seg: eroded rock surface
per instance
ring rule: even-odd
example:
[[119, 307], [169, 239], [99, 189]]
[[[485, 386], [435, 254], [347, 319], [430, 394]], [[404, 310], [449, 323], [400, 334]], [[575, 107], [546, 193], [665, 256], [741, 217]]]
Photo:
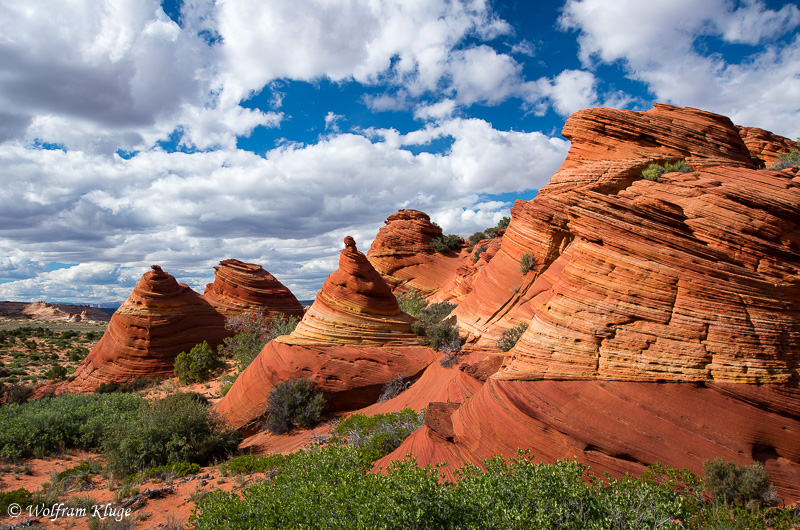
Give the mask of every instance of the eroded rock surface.
[[220, 312], [226, 316], [231, 316], [247, 310], [263, 309], [267, 315], [281, 314], [302, 317], [303, 313], [302, 306], [292, 292], [261, 266], [256, 264], [247, 263], [234, 259], [228, 259], [220, 262], [219, 266], [215, 268], [215, 279], [213, 283], [207, 285], [203, 297]]
[[60, 387], [59, 392], [90, 392], [102, 383], [113, 381], [126, 382], [139, 378], [166, 378], [172, 376], [175, 357], [182, 351], [187, 351], [205, 339], [212, 345], [218, 345], [228, 333], [224, 327], [224, 317], [201, 296], [186, 285], [178, 283], [174, 277], [161, 269], [159, 265], [153, 265], [150, 271], [144, 274], [129, 297], [113, 315], [102, 338], [75, 371], [75, 380]]
[[217, 408], [236, 427], [251, 430], [256, 429], [255, 423], [266, 413], [268, 396], [273, 385], [294, 378], [310, 378], [328, 400], [329, 411], [357, 409], [376, 402], [385, 384], [396, 377], [416, 378], [438, 355], [428, 348], [420, 346], [409, 325], [414, 319], [403, 313], [389, 287], [363, 254], [357, 250], [355, 242], [349, 235], [340, 256], [339, 268], [325, 281], [313, 304], [292, 334], [276, 338], [267, 344], [255, 360], [238, 378]]
[[[647, 112], [595, 109], [578, 112], [569, 119], [562, 133], [574, 143], [565, 162], [549, 183], [529, 202], [517, 201], [512, 210], [512, 220], [493, 259], [474, 276], [472, 290], [455, 310], [460, 326], [470, 332], [472, 347], [490, 351], [503, 331], [520, 323], [530, 323], [527, 331], [482, 388], [441, 423], [436, 434], [429, 427], [416, 432], [393, 456], [413, 452], [421, 465], [446, 460], [454, 466], [529, 447], [541, 461], [575, 457], [592, 464], [593, 472], [638, 472], [655, 461], [701, 473], [703, 460], [719, 457], [742, 462], [763, 461], [787, 503], [800, 498], [800, 397], [798, 387], [800, 361], [800, 179], [795, 171], [759, 170], [768, 147], [758, 151], [748, 130], [748, 144], [728, 118], [699, 110], [660, 105]], [[641, 178], [647, 164], [685, 160], [692, 169], [687, 173], [667, 173], [656, 182]], [[520, 262], [527, 253], [532, 265], [526, 273]]]

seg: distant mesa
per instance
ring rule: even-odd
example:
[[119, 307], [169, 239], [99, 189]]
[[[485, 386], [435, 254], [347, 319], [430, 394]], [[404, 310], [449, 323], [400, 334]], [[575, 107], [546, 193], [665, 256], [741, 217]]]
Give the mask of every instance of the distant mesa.
[[207, 285], [203, 297], [222, 314], [228, 316], [248, 310], [262, 308], [268, 315], [281, 314], [302, 317], [303, 313], [303, 307], [291, 291], [260, 265], [242, 262], [236, 259], [228, 259], [220, 262], [219, 266], [215, 268], [215, 279], [213, 283]]
[[214, 345], [221, 343], [222, 339], [230, 334], [224, 327], [225, 317], [202, 297], [186, 285], [178, 283], [173, 276], [164, 271], [157, 265], [152, 265], [151, 270], [143, 275], [130, 296], [112, 316], [104, 335], [76, 371], [74, 380], [62, 387], [59, 391], [80, 392], [92, 391], [101, 384], [109, 381], [125, 382], [144, 377], [168, 378], [172, 376], [175, 357], [182, 351], [188, 351], [198, 343], [205, 340]]
[[292, 378], [309, 378], [328, 399], [329, 410], [352, 410], [374, 403], [380, 395], [383, 385], [396, 377], [415, 378], [438, 356], [435, 352], [419, 345], [409, 326], [414, 319], [402, 312], [389, 287], [363, 254], [357, 250], [355, 242], [349, 235], [340, 254], [339, 268], [325, 281], [314, 302], [292, 334], [276, 338], [267, 344], [256, 359], [238, 378], [217, 408], [232, 424], [245, 430], [253, 429], [253, 423], [265, 415], [270, 390], [273, 385]]
[[59, 322], [58, 321], [75, 323], [79, 322], [88, 323], [103, 323], [109, 321], [110, 315], [96, 308], [87, 305], [55, 304], [41, 301], [31, 303], [21, 302], [0, 302], [0, 316], [15, 319], [24, 319]]

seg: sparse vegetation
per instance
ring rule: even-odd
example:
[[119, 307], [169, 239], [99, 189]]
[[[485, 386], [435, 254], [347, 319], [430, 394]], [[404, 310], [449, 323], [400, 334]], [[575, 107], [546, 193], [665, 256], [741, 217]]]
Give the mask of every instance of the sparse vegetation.
[[505, 352], [510, 351], [515, 346], [519, 339], [530, 326], [526, 323], [522, 323], [503, 332], [501, 337], [496, 344], [498, 348]]
[[263, 309], [247, 311], [227, 319], [225, 325], [226, 329], [234, 331], [236, 335], [225, 339], [219, 350], [220, 354], [233, 360], [238, 371], [242, 372], [256, 357], [267, 343], [277, 336], [289, 334], [295, 329], [299, 320], [296, 316], [278, 315], [269, 316]]
[[520, 265], [519, 269], [523, 274], [527, 274], [535, 265], [535, 261], [533, 255], [529, 253], [524, 253], [520, 259]]
[[181, 352], [176, 358], [174, 362], [174, 371], [181, 384], [188, 384], [206, 381], [212, 377], [224, 367], [224, 362], [213, 350], [206, 340], [195, 346], [188, 352]]
[[372, 462], [387, 455], [393, 451], [413, 432], [422, 426], [424, 421], [424, 413], [416, 412], [411, 409], [405, 409], [399, 412], [367, 416], [363, 414], [354, 414], [338, 421], [331, 431], [332, 438], [327, 442], [333, 444], [346, 444], [354, 446], [360, 453], [365, 461]]
[[315, 391], [313, 382], [306, 379], [291, 379], [273, 387], [268, 398], [267, 414], [268, 413], [266, 426], [269, 431], [275, 434], [282, 434], [298, 426], [304, 428], [310, 428], [316, 425], [321, 419], [326, 406], [326, 402], [322, 394]]
[[511, 220], [510, 217], [505, 216], [507, 217], [504, 217], [498, 222], [497, 227], [499, 229], [504, 229], [508, 228], [509, 225]]
[[419, 290], [412, 289], [402, 294], [395, 294], [396, 297], [401, 310], [407, 314], [416, 318], [418, 318], [427, 305], [424, 295]]
[[112, 470], [126, 473], [167, 464], [187, 462], [205, 465], [216, 458], [221, 458], [235, 451], [242, 436], [216, 415], [203, 396], [193, 393], [183, 393], [179, 392], [154, 401], [141, 408], [135, 417], [115, 427], [106, 439], [104, 445], [108, 466]]
[[396, 397], [408, 388], [410, 382], [405, 380], [399, 373], [395, 378], [389, 381], [383, 386], [381, 394], [377, 402], [383, 402]]
[[789, 152], [780, 154], [777, 160], [771, 165], [769, 169], [776, 170], [780, 170], [798, 166], [800, 166], [800, 139], [798, 139], [796, 143], [797, 149], [790, 150]]
[[441, 253], [445, 253], [455, 249], [460, 248], [463, 244], [462, 240], [459, 235], [452, 234], [448, 235], [443, 235], [430, 242], [430, 246], [436, 251]]
[[472, 260], [473, 264], [477, 263], [477, 262], [480, 257], [480, 255], [488, 249], [488, 245], [483, 245], [478, 247], [477, 247], [473, 253]]
[[773, 505], [777, 499], [775, 489], [769, 481], [769, 475], [760, 462], [756, 462], [751, 465], [744, 465], [718, 458], [711, 461], [707, 461], [704, 466], [705, 479], [707, 488], [714, 501], [722, 504], [726, 507], [746, 508], [752, 511], [762, 507]]
[[663, 165], [655, 164], [650, 164], [646, 169], [642, 171], [642, 177], [647, 180], [658, 182], [660, 182], [661, 175], [672, 172], [678, 172], [687, 173], [692, 171], [691, 167], [683, 160], [679, 160], [673, 163], [668, 162]]

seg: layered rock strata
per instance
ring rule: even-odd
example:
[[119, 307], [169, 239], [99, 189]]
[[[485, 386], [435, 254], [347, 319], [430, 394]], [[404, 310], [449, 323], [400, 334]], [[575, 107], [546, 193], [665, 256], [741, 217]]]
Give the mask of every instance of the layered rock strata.
[[113, 381], [126, 382], [139, 378], [166, 378], [172, 376], [175, 357], [182, 351], [187, 351], [205, 339], [212, 345], [218, 345], [228, 333], [224, 327], [224, 317], [205, 300], [185, 284], [178, 283], [173, 276], [162, 270], [160, 266], [154, 264], [151, 271], [144, 274], [129, 297], [113, 315], [102, 338], [75, 371], [74, 380], [61, 387], [58, 392], [90, 392], [102, 383]]
[[466, 249], [444, 253], [436, 252], [430, 245], [431, 241], [442, 235], [441, 228], [431, 222], [429, 215], [416, 210], [402, 209], [386, 218], [385, 225], [380, 229], [367, 254], [369, 260], [394, 291], [402, 293], [412, 289], [422, 292], [431, 301], [461, 300], [471, 288], [470, 279], [480, 267], [472, 265], [471, 253]]
[[[574, 143], [563, 166], [531, 202], [517, 201], [499, 252], [473, 279], [473, 288], [455, 311], [460, 326], [470, 332], [474, 347], [492, 348], [502, 331], [522, 321], [530, 326], [504, 360], [503, 366], [471, 399], [416, 434], [395, 453], [413, 452], [421, 465], [444, 460], [454, 465], [530, 447], [541, 461], [575, 457], [592, 464], [594, 473], [638, 472], [655, 461], [701, 473], [703, 460], [721, 457], [742, 462], [763, 461], [786, 502], [800, 499], [800, 373], [800, 179], [794, 171], [764, 171], [728, 118], [698, 110], [659, 105], [647, 113], [593, 108], [570, 117], [562, 133]], [[643, 180], [642, 171], [648, 164], [686, 160], [692, 171], [662, 175], [658, 181]], [[533, 259], [528, 272], [520, 264], [526, 253]]]
[[239, 377], [217, 408], [233, 425], [246, 431], [256, 429], [255, 423], [266, 414], [268, 396], [273, 385], [294, 378], [310, 378], [328, 400], [329, 411], [356, 409], [376, 402], [384, 385], [398, 376], [409, 379], [416, 378], [437, 356], [435, 352], [419, 344], [409, 325], [414, 319], [403, 313], [389, 287], [363, 254], [358, 251], [352, 238], [348, 236], [340, 255], [339, 268], [325, 281], [314, 302], [292, 334], [279, 337], [268, 343], [253, 362]]
[[303, 307], [290, 290], [286, 287], [260, 265], [247, 263], [234, 259], [228, 259], [220, 262], [219, 266], [215, 268], [215, 278], [213, 283], [207, 285], [203, 297], [221, 313], [228, 317], [247, 310], [262, 309], [269, 315], [281, 314], [302, 317], [303, 313]]

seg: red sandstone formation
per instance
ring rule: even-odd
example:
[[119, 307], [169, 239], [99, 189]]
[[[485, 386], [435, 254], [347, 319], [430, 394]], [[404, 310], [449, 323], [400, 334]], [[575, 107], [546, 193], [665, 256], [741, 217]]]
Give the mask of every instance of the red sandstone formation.
[[303, 313], [302, 305], [290, 291], [261, 266], [256, 264], [245, 263], [235, 259], [228, 259], [220, 262], [220, 266], [215, 268], [215, 279], [213, 283], [207, 285], [203, 297], [222, 314], [229, 316], [251, 309], [264, 309], [268, 315], [283, 314], [302, 317]]
[[466, 249], [444, 253], [436, 252], [430, 245], [431, 241], [442, 235], [441, 228], [433, 224], [427, 214], [416, 210], [402, 209], [388, 217], [371, 246], [367, 254], [370, 261], [394, 290], [401, 293], [413, 289], [420, 291], [426, 295], [430, 301], [461, 300], [470, 290], [470, 279], [483, 263], [473, 265], [470, 251]]
[[752, 157], [763, 166], [768, 167], [777, 161], [779, 155], [786, 153], [791, 150], [798, 149], [797, 144], [789, 139], [755, 127], [746, 127], [736, 126]]
[[113, 315], [104, 335], [75, 372], [75, 380], [60, 387], [59, 392], [90, 392], [102, 383], [112, 381], [125, 382], [144, 377], [172, 377], [175, 357], [182, 351], [188, 351], [197, 344], [205, 340], [214, 345], [219, 344], [228, 333], [224, 327], [224, 317], [199, 295], [186, 285], [178, 283], [173, 276], [163, 271], [159, 265], [152, 265], [152, 270], [144, 274], [129, 297]]
[[250, 424], [264, 415], [270, 390], [273, 385], [292, 378], [310, 378], [326, 396], [330, 411], [355, 409], [374, 403], [380, 395], [383, 385], [396, 377], [415, 378], [437, 357], [434, 351], [420, 345], [409, 328], [413, 319], [401, 311], [389, 287], [363, 254], [357, 250], [353, 238], [347, 237], [340, 256], [339, 269], [327, 278], [313, 304], [291, 335], [283, 336], [269, 342], [254, 361], [239, 377], [217, 408], [236, 427], [251, 430]]
[[[800, 500], [800, 290], [800, 179], [795, 172], [759, 170], [739, 132], [727, 118], [698, 110], [658, 105], [647, 113], [593, 108], [570, 117], [562, 133], [574, 143], [563, 166], [531, 202], [517, 201], [499, 252], [473, 279], [473, 288], [455, 311], [460, 326], [472, 334], [473, 347], [491, 349], [502, 331], [524, 321], [531, 326], [505, 358], [503, 368], [455, 412], [446, 411], [394, 453], [414, 452], [421, 465], [444, 460], [455, 466], [528, 447], [542, 461], [576, 457], [592, 464], [595, 473], [637, 471], [655, 462], [702, 472], [702, 461], [719, 457], [740, 461], [762, 460], [786, 501]], [[686, 159], [693, 172], [664, 174], [659, 183], [641, 179], [641, 172], [649, 163]], [[519, 268], [522, 255], [531, 254], [534, 266], [526, 273]]]

